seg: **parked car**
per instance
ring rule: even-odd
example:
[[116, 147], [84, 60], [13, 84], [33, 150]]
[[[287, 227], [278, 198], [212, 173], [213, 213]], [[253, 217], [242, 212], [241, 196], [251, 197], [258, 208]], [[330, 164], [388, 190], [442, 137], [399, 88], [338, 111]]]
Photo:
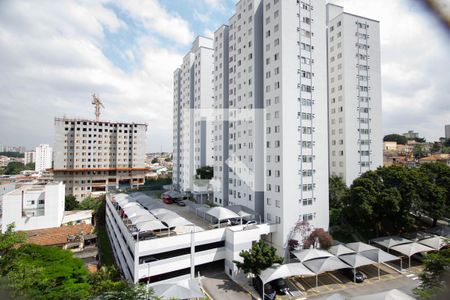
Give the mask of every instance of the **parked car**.
[[271, 286], [275, 289], [276, 293], [280, 295], [285, 295], [289, 293], [289, 288], [285, 280], [281, 278], [270, 282]]
[[217, 228], [221, 227], [220, 228], [232, 225], [232, 224], [230, 220], [224, 220], [220, 221], [220, 227], [218, 223], [213, 223], [212, 226], [213, 228]]
[[182, 201], [178, 201], [175, 203], [179, 206], [186, 206], [186, 204]]
[[[264, 300], [272, 300], [276, 299], [276, 291], [275, 291], [270, 283], [266, 283], [264, 286]], [[253, 279], [253, 286], [258, 293], [262, 296], [263, 292], [262, 291], [263, 284], [259, 276]]]
[[364, 281], [364, 277], [362, 273], [358, 271], [357, 270], [355, 274], [355, 270], [352, 268], [344, 268], [346, 269], [341, 269], [340, 272], [349, 279], [353, 281], [354, 281], [355, 279], [356, 283], [361, 283]]
[[166, 204], [173, 204], [174, 201], [173, 200], [170, 196], [166, 195], [164, 195], [163, 198], [163, 202]]

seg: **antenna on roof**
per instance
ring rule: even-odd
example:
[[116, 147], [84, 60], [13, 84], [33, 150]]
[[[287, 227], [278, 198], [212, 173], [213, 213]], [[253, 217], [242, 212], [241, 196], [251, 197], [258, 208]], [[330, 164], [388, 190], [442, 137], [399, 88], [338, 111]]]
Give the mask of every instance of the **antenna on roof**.
[[92, 96], [93, 98], [92, 103], [95, 107], [95, 111], [96, 121], [99, 121], [100, 115], [100, 107], [103, 107], [104, 109], [104, 106], [101, 101], [96, 95], [95, 92]]

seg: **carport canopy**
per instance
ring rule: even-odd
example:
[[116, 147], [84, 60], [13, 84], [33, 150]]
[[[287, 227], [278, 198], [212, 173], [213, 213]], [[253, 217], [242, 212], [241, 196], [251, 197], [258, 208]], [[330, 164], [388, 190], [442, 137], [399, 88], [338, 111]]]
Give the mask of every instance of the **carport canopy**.
[[152, 220], [154, 221], [149, 221], [136, 224], [137, 229], [138, 227], [139, 232], [154, 231], [156, 230], [167, 229], [167, 225], [166, 227], [162, 222], [157, 220]]
[[370, 250], [377, 249], [377, 248], [368, 244], [361, 242], [352, 242], [354, 243], [350, 243], [346, 244], [347, 247], [353, 250], [358, 253], [364, 251]]
[[398, 236], [390, 236], [386, 237], [383, 237], [374, 239], [371, 241], [388, 249], [398, 245], [411, 243], [414, 241]]
[[334, 256], [329, 257], [316, 259], [314, 259], [304, 262], [303, 264], [317, 275], [322, 273], [350, 267], [349, 265], [343, 262], [338, 258]]
[[251, 209], [241, 205], [232, 205], [230, 206], [226, 206], [225, 208], [230, 210], [237, 214], [241, 217], [251, 217], [251, 216], [255, 217], [259, 214]]
[[301, 263], [291, 263], [287, 264], [279, 265], [281, 264], [275, 264], [271, 267], [261, 272], [260, 278], [264, 284], [280, 278], [285, 278], [293, 276], [314, 276], [315, 274], [307, 268]]
[[340, 244], [337, 245], [333, 246], [331, 246], [328, 250], [329, 252], [336, 256], [337, 256], [354, 253], [356, 252], [353, 249], [349, 248], [344, 245]]
[[292, 251], [292, 255], [293, 253], [299, 261], [303, 263], [304, 262], [310, 260], [321, 258], [333, 257], [333, 254], [330, 253], [326, 251], [314, 248], [309, 248], [311, 249], [308, 249]]
[[350, 298], [353, 300], [388, 300], [392, 299], [399, 300], [412, 300], [416, 299], [399, 290], [395, 289], [393, 289], [393, 290], [381, 292], [380, 293], [365, 295], [357, 296]]
[[348, 254], [339, 256], [339, 260], [340, 259], [353, 268], [356, 268], [361, 266], [370, 265], [372, 265], [378, 263], [358, 253], [354, 253], [352, 254]]
[[400, 259], [399, 257], [395, 256], [384, 251], [380, 249], [376, 248], [376, 249], [369, 250], [361, 252], [359, 253], [362, 255], [373, 261], [377, 262], [378, 263], [382, 263], [395, 260]]
[[445, 246], [449, 244], [448, 243], [443, 237], [438, 236], [434, 236], [426, 239], [420, 240], [419, 243], [425, 245], [434, 249], [435, 250], [439, 250]]
[[417, 253], [434, 251], [435, 249], [432, 248], [421, 244], [416, 242], [413, 242], [413, 243], [398, 245], [391, 248], [391, 249], [401, 253], [409, 257]]
[[142, 222], [156, 220], [156, 219], [157, 218], [149, 213], [145, 215], [138, 215], [131, 218], [130, 219], [131, 223], [134, 225]]
[[234, 212], [224, 207], [214, 207], [207, 210], [206, 209], [206, 214], [216, 218], [219, 222], [222, 220], [238, 218], [241, 218], [241, 216]]

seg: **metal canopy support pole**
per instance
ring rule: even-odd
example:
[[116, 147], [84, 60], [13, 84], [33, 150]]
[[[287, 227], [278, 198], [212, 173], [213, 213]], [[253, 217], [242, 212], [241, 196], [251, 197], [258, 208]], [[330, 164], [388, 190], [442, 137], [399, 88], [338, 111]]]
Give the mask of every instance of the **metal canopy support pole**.
[[403, 270], [402, 265], [402, 257], [400, 257], [400, 272], [404, 271]]
[[316, 273], [316, 289], [318, 286], [318, 276]]
[[411, 266], [411, 256], [409, 256], [409, 267], [408, 267], [410, 270]]
[[380, 281], [380, 269], [381, 263], [379, 263], [378, 266], [378, 278]]
[[194, 279], [195, 277], [195, 260], [194, 262], [195, 256], [195, 239], [194, 241], [195, 235], [194, 236], [195, 229], [195, 225], [193, 229], [191, 229], [191, 279]]
[[354, 282], [355, 284], [356, 282], [356, 268], [357, 267], [353, 268]]

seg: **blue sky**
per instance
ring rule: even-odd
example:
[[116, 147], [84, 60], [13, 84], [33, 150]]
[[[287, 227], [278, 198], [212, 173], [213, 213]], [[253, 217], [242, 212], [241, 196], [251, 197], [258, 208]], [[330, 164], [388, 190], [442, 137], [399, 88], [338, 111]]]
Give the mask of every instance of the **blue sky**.
[[[144, 122], [149, 124], [147, 151], [172, 150], [172, 76], [196, 35], [210, 35], [234, 13], [234, 0], [58, 0], [21, 0], [1, 0], [0, 5], [0, 96], [0, 144], [22, 146], [31, 149], [41, 143], [53, 144], [54, 135], [53, 118], [59, 116], [94, 118], [94, 110], [90, 103], [92, 94], [97, 93], [106, 105], [101, 118], [109, 120]], [[329, 0], [344, 7], [345, 11], [380, 20], [381, 30], [383, 121], [384, 133], [403, 133], [410, 129], [417, 131], [431, 141], [443, 135], [444, 123], [450, 123], [450, 86], [448, 50], [450, 46], [449, 36], [437, 21], [430, 16], [416, 0]]]

